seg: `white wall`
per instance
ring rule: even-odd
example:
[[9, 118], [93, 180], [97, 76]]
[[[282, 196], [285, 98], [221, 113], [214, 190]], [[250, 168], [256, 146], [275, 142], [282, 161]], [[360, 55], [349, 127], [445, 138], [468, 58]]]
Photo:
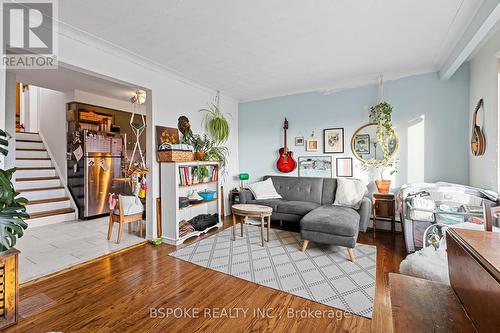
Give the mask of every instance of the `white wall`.
[[[201, 127], [201, 116], [197, 110], [213, 99], [216, 91], [194, 83], [170, 73], [164, 69], [120, 51], [100, 41], [75, 31], [70, 31], [60, 27], [59, 32], [59, 51], [58, 60], [70, 66], [94, 73], [104, 78], [111, 78], [147, 89], [152, 91], [147, 102], [151, 107], [152, 113], [147, 119], [149, 128], [147, 140], [148, 145], [147, 150], [152, 152], [156, 150], [154, 136], [154, 125], [177, 127], [177, 119], [181, 114], [189, 117], [195, 131], [199, 131]], [[238, 119], [238, 101], [222, 93], [221, 102], [222, 111], [231, 114], [230, 119], [232, 132], [227, 145], [231, 151], [228, 167], [229, 175], [225, 184], [226, 193], [238, 183], [233, 179], [238, 172], [238, 157], [237, 153], [238, 141], [237, 129]], [[148, 239], [156, 235], [156, 207], [155, 200], [159, 195], [159, 166], [154, 155], [150, 153], [147, 157], [147, 163], [152, 171], [148, 184], [147, 221], [148, 228], [147, 233]], [[0, 91], [5, 89], [4, 83], [1, 79], [4, 74], [0, 74]], [[45, 117], [41, 113], [40, 118]]]
[[[6, 87], [5, 91], [6, 95], [15, 97], [6, 99], [6, 109], [12, 111], [5, 114], [5, 123], [3, 129], [13, 136], [15, 135], [16, 129], [16, 82], [15, 75], [11, 73], [6, 73]], [[4, 168], [11, 168], [15, 166], [15, 141], [13, 138], [9, 140], [8, 155], [4, 159]]]
[[484, 127], [486, 139], [486, 150], [484, 155], [479, 157], [473, 156], [469, 148], [469, 183], [474, 186], [495, 190], [499, 190], [498, 163], [498, 74], [498, 57], [497, 53], [500, 49], [500, 29], [477, 52], [470, 61], [470, 85], [469, 122], [471, 121], [472, 113], [476, 104], [480, 98], [484, 98], [484, 113], [480, 113], [479, 124]]
[[[133, 104], [129, 101], [120, 100], [80, 90], [74, 90], [74, 101], [108, 108], [123, 111], [134, 112]], [[142, 108], [140, 111], [144, 111]]]
[[62, 174], [63, 182], [67, 183], [66, 150], [67, 147], [66, 142], [67, 133], [66, 112], [66, 103], [73, 101], [73, 93], [66, 93], [39, 87], [38, 102], [37, 109], [40, 109], [39, 126], [39, 130], [44, 139], [48, 149], [51, 153], [57, 166]]

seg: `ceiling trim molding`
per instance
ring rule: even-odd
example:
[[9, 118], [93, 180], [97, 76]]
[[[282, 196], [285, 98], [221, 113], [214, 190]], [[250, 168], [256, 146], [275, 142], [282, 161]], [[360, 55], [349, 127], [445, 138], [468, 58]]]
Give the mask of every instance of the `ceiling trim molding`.
[[[74, 27], [64, 22], [59, 22], [59, 27], [58, 34], [64, 37], [101, 51], [129, 62], [135, 64], [152, 72], [169, 77], [182, 83], [210, 93], [215, 94], [218, 89], [203, 83], [199, 83], [192, 79], [185, 77], [180, 73], [143, 56], [137, 54], [127, 49], [106, 40]], [[220, 90], [221, 98], [238, 102], [239, 100], [228, 94]]]
[[[328, 95], [351, 89], [377, 84], [379, 81], [382, 73], [378, 73], [359, 77], [351, 79], [339, 80], [324, 86], [312, 89], [297, 90], [290, 93], [282, 94], [283, 95], [269, 94], [268, 96], [251, 98], [240, 101], [240, 103], [251, 102], [274, 98], [282, 97], [307, 93], [317, 92]], [[438, 69], [434, 67], [424, 67], [407, 71], [391, 72], [387, 72], [383, 73], [384, 82], [394, 81], [403, 78], [418, 75], [420, 75], [438, 72]]]
[[445, 63], [440, 72], [440, 78], [447, 81], [458, 69], [463, 63], [467, 61], [480, 46], [491, 34], [498, 26], [499, 21], [500, 23], [500, 0], [485, 0], [462, 36], [450, 56]]

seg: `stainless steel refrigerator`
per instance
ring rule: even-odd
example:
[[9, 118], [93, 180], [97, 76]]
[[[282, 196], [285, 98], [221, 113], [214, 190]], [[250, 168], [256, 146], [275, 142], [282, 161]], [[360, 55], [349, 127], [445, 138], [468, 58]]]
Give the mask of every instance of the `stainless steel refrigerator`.
[[82, 149], [83, 155], [79, 160], [73, 153], [72, 159], [72, 163], [68, 162], [68, 186], [79, 208], [79, 218], [86, 219], [109, 213], [109, 208], [108, 201], [110, 193], [123, 193], [125, 185], [124, 182], [112, 180], [121, 177], [121, 173], [123, 138], [117, 134], [113, 136], [85, 130], [81, 132]]

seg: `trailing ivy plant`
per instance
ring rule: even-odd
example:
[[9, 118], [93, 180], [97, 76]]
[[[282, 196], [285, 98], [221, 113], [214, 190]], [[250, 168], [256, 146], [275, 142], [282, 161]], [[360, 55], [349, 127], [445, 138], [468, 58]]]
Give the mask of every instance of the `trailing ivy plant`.
[[369, 119], [371, 123], [377, 124], [377, 129], [376, 133], [377, 141], [385, 155], [389, 154], [389, 141], [392, 137], [392, 115], [393, 109], [392, 105], [384, 101], [375, 105], [370, 108], [370, 112]]
[[[27, 214], [25, 205], [28, 201], [26, 198], [18, 197], [19, 193], [15, 191], [11, 180], [16, 168], [12, 168], [8, 170], [0, 169], [0, 252], [5, 251], [15, 246], [18, 237], [23, 237], [24, 231], [28, 226], [24, 219], [29, 218], [29, 215]], [[8, 153], [8, 139], [11, 137], [4, 131], [0, 129], [0, 153], [6, 157]]]

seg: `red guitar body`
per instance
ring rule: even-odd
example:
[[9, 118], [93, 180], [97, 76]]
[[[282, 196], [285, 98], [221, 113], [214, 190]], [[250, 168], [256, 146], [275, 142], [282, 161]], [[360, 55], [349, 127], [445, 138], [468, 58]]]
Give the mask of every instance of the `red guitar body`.
[[292, 172], [296, 167], [297, 163], [296, 162], [293, 158], [293, 152], [289, 151], [287, 147], [287, 136], [288, 122], [286, 118], [285, 117], [284, 128], [283, 126], [284, 132], [284, 147], [280, 148], [279, 151], [279, 158], [276, 165], [278, 170], [281, 172], [286, 173]]

